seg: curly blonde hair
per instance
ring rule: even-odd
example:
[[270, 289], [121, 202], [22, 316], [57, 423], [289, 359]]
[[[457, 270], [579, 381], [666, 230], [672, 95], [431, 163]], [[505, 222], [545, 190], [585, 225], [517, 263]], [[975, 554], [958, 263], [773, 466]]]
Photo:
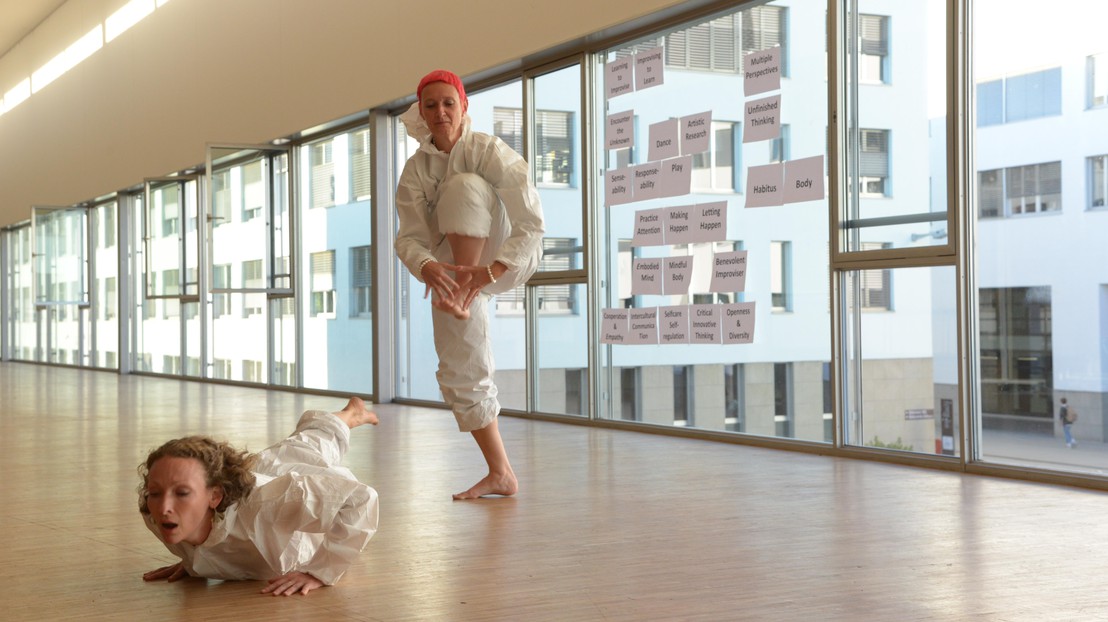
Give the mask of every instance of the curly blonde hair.
[[142, 514], [150, 514], [147, 500], [150, 468], [160, 459], [166, 457], [191, 458], [198, 460], [204, 468], [206, 476], [206, 485], [210, 487], [220, 487], [223, 492], [223, 497], [215, 512], [221, 512], [234, 503], [247, 496], [255, 487], [255, 478], [252, 469], [258, 459], [256, 455], [235, 448], [228, 443], [203, 436], [190, 436], [169, 441], [150, 453], [146, 460], [137, 469], [142, 482], [138, 488], [139, 500], [139, 509]]

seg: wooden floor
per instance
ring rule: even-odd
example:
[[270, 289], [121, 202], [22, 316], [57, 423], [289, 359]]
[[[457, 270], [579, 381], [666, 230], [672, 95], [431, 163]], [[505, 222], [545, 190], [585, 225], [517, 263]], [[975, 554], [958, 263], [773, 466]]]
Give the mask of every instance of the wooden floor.
[[346, 465], [381, 494], [380, 531], [338, 585], [301, 598], [259, 596], [260, 582], [143, 583], [142, 572], [175, 561], [142, 525], [136, 506], [137, 465], [149, 449], [168, 439], [190, 433], [209, 433], [256, 451], [284, 436], [304, 408], [340, 409], [344, 400], [273, 391], [0, 362], [0, 524], [7, 541], [0, 549], [0, 620], [331, 620], [757, 620], [1005, 620], [1108, 620], [1108, 495], [1099, 492], [797, 453], [505, 417], [500, 424], [522, 486], [517, 497], [454, 503], [449, 494], [464, 489], [481, 474], [481, 458], [469, 435], [459, 434], [445, 411], [382, 405], [380, 427], [356, 429]]

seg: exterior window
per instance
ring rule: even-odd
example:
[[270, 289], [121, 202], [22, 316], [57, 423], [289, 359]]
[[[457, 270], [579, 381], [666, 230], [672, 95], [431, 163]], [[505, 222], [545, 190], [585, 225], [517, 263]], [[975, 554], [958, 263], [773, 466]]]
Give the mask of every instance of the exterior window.
[[674, 426], [694, 426], [692, 419], [693, 407], [692, 401], [693, 397], [693, 367], [689, 365], [673, 366]]
[[1086, 105], [1091, 108], [1108, 105], [1108, 54], [1100, 54], [1087, 57], [1088, 100]]
[[180, 210], [178, 194], [175, 190], [171, 192], [160, 193], [163, 201], [162, 208], [162, 233], [163, 237], [168, 237], [176, 235], [180, 232]]
[[354, 201], [368, 200], [371, 196], [371, 135], [369, 129], [353, 132], [350, 137], [351, 194]]
[[522, 110], [518, 108], [510, 108], [494, 107], [494, 119], [493, 126], [495, 135], [502, 140], [510, 147], [522, 156], [523, 152], [523, 129]]
[[535, 158], [536, 170], [536, 184], [572, 185], [574, 116], [572, 112], [538, 110], [536, 114], [537, 137]]
[[[785, 49], [785, 9], [781, 7], [762, 6], [725, 16], [672, 33], [665, 37], [665, 61], [667, 66], [675, 68], [732, 73], [742, 71], [742, 55], [779, 45]], [[783, 57], [781, 65], [786, 66]]]
[[858, 63], [859, 80], [864, 83], [889, 83], [888, 58], [888, 28], [889, 18], [885, 16], [867, 15], [860, 15], [860, 55]]
[[245, 360], [242, 362], [243, 376], [243, 380], [247, 382], [254, 382], [258, 383], [265, 382], [262, 373], [263, 366], [261, 361], [251, 360]]
[[[891, 269], [870, 269], [860, 271], [861, 305], [862, 310], [879, 310], [886, 311], [891, 309]], [[862, 251], [892, 248], [892, 243], [871, 242], [861, 242]]]
[[769, 163], [781, 163], [790, 160], [790, 128], [788, 124], [781, 124], [779, 137], [769, 141], [770, 154], [769, 157]]
[[263, 169], [261, 160], [244, 165], [242, 169], [243, 181], [243, 195], [242, 218], [244, 222], [261, 216], [265, 200], [265, 187], [262, 180]]
[[333, 157], [333, 140], [326, 141], [314, 144], [310, 147], [309, 164], [311, 172], [310, 187], [312, 208], [328, 207], [335, 205], [335, 167]]
[[1105, 207], [1108, 196], [1108, 155], [1100, 155], [1088, 159], [1088, 172], [1090, 196], [1089, 197], [1089, 206], [1093, 208]]
[[118, 313], [118, 289], [116, 277], [107, 277], [104, 281], [104, 299], [102, 307], [102, 320], [110, 320], [116, 318]]
[[[231, 313], [231, 299], [230, 295], [223, 293], [213, 293], [212, 300], [213, 318], [218, 318]], [[231, 266], [227, 264], [213, 266], [213, 278], [212, 289], [224, 289], [230, 287], [230, 278]]]
[[792, 409], [793, 377], [793, 363], [774, 363], [774, 407], [775, 435], [784, 438], [790, 438], [794, 436], [791, 413]]
[[[535, 178], [538, 185], [557, 185], [572, 186], [574, 116], [570, 111], [536, 110]], [[523, 117], [521, 109], [496, 107], [494, 111], [494, 134], [523, 156]]]
[[881, 197], [888, 195], [889, 147], [889, 130], [861, 129], [860, 133], [861, 149], [859, 167], [861, 192], [862, 196]]
[[[265, 287], [264, 277], [262, 267], [262, 260], [258, 259], [243, 262], [243, 279], [244, 287], [250, 289], [261, 289]], [[259, 305], [263, 297], [251, 295], [243, 296], [244, 302], [243, 315], [246, 317], [262, 313], [262, 307]]]
[[712, 121], [712, 131], [710, 139], [710, 147], [708, 151], [693, 155], [693, 167], [691, 184], [694, 189], [701, 190], [734, 191], [735, 185], [735, 123], [723, 121]]
[[[978, 213], [981, 218], [1012, 216], [1061, 210], [1061, 161], [979, 172]], [[1090, 158], [1090, 176], [1095, 174], [1097, 158]], [[1096, 200], [1096, 188], [1091, 186], [1092, 200]], [[1101, 171], [1104, 164], [1101, 159]]]
[[[1061, 114], [1061, 68], [1051, 69], [982, 82], [976, 85], [977, 103], [977, 126], [983, 127]], [[1089, 89], [1090, 107], [1095, 97], [1094, 79], [1095, 73], [1093, 57], [1089, 57]], [[1105, 87], [1101, 86], [1102, 94]]]
[[742, 432], [744, 428], [744, 402], [745, 398], [744, 389], [744, 369], [741, 363], [724, 365], [725, 417], [725, 430], [735, 432]]
[[216, 172], [212, 174], [213, 195], [212, 216], [213, 222], [215, 226], [229, 222], [231, 214], [231, 208], [230, 169]]
[[620, 405], [621, 409], [620, 416], [622, 420], [634, 421], [638, 420], [640, 409], [640, 392], [639, 388], [640, 380], [640, 368], [634, 367], [625, 367], [620, 369], [620, 386], [621, 400]]
[[1005, 120], [1007, 123], [1061, 114], [1061, 68], [1046, 70], [1007, 78], [1005, 82]]
[[774, 311], [790, 311], [792, 306], [791, 293], [791, 242], [775, 241], [771, 243], [771, 263], [770, 267], [772, 307]]
[[565, 397], [566, 401], [566, 409], [565, 414], [570, 414], [581, 415], [586, 413], [585, 398], [587, 394], [587, 378], [585, 369], [566, 369], [565, 372], [566, 393]]
[[[538, 268], [539, 272], [565, 271], [575, 269], [573, 259], [575, 252], [571, 250], [578, 244], [574, 238], [543, 238], [544, 252]], [[549, 285], [541, 288], [542, 293], [538, 301], [538, 309], [540, 313], [575, 313], [575, 287], [569, 283], [562, 285]], [[524, 308], [525, 286], [522, 285], [496, 296], [496, 308], [498, 313], [507, 312], [522, 312]]]
[[310, 257], [311, 299], [311, 308], [310, 313], [311, 317], [321, 316], [334, 317], [335, 311], [334, 266], [334, 251], [313, 252]]
[[227, 359], [215, 358], [212, 367], [213, 378], [226, 380], [231, 379], [232, 361]]
[[352, 302], [351, 317], [369, 317], [372, 312], [372, 276], [373, 258], [371, 245], [351, 248], [351, 296]]

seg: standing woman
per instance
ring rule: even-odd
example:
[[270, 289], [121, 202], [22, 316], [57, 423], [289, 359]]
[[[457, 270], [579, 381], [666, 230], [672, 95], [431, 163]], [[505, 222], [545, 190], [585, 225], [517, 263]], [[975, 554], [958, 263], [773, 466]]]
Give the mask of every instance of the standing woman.
[[399, 258], [431, 295], [434, 338], [439, 364], [436, 376], [445, 400], [456, 417], [460, 431], [471, 433], [487, 462], [489, 473], [468, 490], [454, 495], [454, 499], [471, 499], [491, 494], [512, 495], [519, 489], [496, 423], [499, 412], [489, 331], [488, 303], [491, 295], [504, 292], [524, 283], [534, 273], [541, 255], [544, 228], [539, 195], [530, 180], [528, 163], [498, 137], [471, 130], [465, 89], [458, 75], [441, 69], [427, 74], [417, 86], [417, 102], [401, 117], [410, 135], [421, 143], [417, 151], [407, 162], [396, 190], [399, 221], [396, 251]]

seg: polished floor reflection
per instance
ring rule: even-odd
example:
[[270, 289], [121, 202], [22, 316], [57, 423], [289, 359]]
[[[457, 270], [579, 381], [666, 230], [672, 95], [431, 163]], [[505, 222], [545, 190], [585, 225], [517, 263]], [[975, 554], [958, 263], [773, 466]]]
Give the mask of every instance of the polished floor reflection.
[[1108, 620], [1102, 568], [1108, 556], [1108, 496], [1100, 492], [728, 444], [505, 417], [500, 424], [521, 480], [518, 497], [454, 503], [449, 495], [470, 485], [482, 466], [476, 447], [444, 411], [384, 405], [379, 428], [357, 428], [346, 464], [381, 494], [380, 532], [340, 583], [302, 598], [277, 599], [257, 594], [262, 583], [190, 581], [144, 585], [140, 574], [172, 559], [142, 525], [136, 507], [136, 466], [149, 448], [185, 433], [211, 433], [256, 451], [284, 436], [304, 408], [338, 409], [344, 399], [4, 362], [0, 368], [0, 480], [4, 619], [19, 620], [805, 620]]

